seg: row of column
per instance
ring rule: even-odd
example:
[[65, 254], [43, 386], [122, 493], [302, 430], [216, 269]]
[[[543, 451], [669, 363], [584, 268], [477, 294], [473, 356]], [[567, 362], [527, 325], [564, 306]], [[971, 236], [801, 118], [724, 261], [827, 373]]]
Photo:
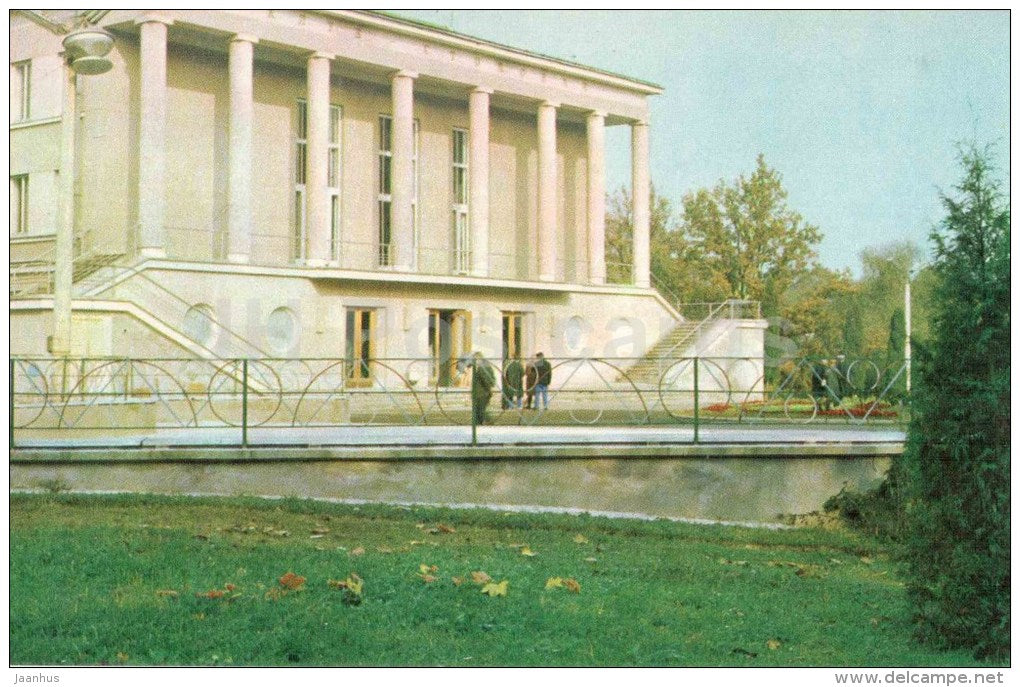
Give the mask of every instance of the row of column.
[[[139, 252], [146, 257], [164, 257], [167, 33], [171, 20], [151, 15], [139, 20], [141, 61], [139, 144]], [[254, 126], [253, 60], [256, 37], [239, 33], [230, 40], [228, 63], [229, 79], [228, 194], [228, 261], [246, 263], [251, 252], [253, 219], [253, 148]], [[328, 265], [331, 260], [331, 228], [327, 202], [330, 89], [330, 65], [335, 56], [317, 51], [307, 59], [307, 105], [305, 215], [309, 266]], [[413, 168], [414, 72], [403, 70], [392, 76], [392, 157], [391, 246], [394, 270], [410, 271], [413, 263]], [[489, 275], [489, 188], [490, 88], [476, 87], [469, 94], [469, 222], [472, 245], [472, 275]], [[555, 281], [557, 271], [558, 197], [556, 123], [558, 103], [546, 101], [538, 107], [538, 246], [539, 280]], [[587, 117], [588, 180], [587, 193], [589, 277], [592, 284], [606, 283], [605, 235], [605, 113], [595, 111]], [[633, 281], [637, 286], [649, 287], [650, 249], [648, 124], [639, 120], [632, 124]]]

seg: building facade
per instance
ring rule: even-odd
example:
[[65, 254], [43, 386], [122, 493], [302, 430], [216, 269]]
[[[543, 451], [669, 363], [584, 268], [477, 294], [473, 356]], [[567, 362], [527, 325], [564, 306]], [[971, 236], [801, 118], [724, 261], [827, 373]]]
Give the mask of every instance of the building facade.
[[[651, 84], [374, 12], [350, 10], [109, 11], [85, 13], [17, 11], [11, 13], [11, 340], [13, 355], [172, 357], [280, 357], [429, 359], [434, 383], [443, 384], [444, 363], [474, 349], [494, 358], [529, 356], [641, 357], [685, 319], [652, 285], [649, 260], [649, 98], [662, 91]], [[607, 266], [605, 232], [605, 129], [612, 125], [630, 129], [634, 223], [631, 264]], [[112, 69], [101, 75], [72, 77], [62, 53], [65, 33], [84, 23], [100, 26], [113, 36]], [[62, 326], [57, 238], [63, 230], [74, 238], [69, 314]], [[734, 352], [760, 356], [762, 323], [746, 320], [731, 327]]]

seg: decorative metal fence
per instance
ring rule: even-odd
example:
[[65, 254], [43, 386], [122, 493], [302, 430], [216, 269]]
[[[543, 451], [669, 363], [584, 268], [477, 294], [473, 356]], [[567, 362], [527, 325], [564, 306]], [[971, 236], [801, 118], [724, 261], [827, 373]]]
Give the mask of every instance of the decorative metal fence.
[[[472, 426], [476, 415], [472, 412], [471, 367], [438, 363], [432, 359], [377, 359], [353, 362], [334, 359], [10, 359], [10, 429], [12, 449], [19, 439], [72, 440], [77, 437], [149, 436], [167, 432], [186, 433], [192, 443], [201, 443], [201, 432], [214, 429], [222, 446], [224, 429], [231, 432], [227, 443], [249, 445], [251, 430], [336, 427]], [[884, 367], [868, 359], [789, 359], [767, 363], [760, 358], [695, 357], [658, 360], [650, 379], [646, 358], [550, 358], [552, 373], [545, 406], [531, 375], [525, 375], [519, 390], [505, 377], [503, 361], [490, 361], [497, 381], [485, 409], [485, 424], [545, 426], [597, 426], [684, 425], [693, 427], [696, 441], [699, 427], [711, 424], [743, 425], [825, 423], [900, 425], [909, 413], [905, 362]]]

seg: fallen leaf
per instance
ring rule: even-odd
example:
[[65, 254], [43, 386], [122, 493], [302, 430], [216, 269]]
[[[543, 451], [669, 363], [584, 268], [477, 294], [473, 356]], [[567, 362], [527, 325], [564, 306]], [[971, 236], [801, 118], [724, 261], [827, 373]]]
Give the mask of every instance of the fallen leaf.
[[359, 556], [365, 554], [365, 548], [360, 546], [348, 552], [350, 556]]
[[456, 576], [451, 578], [451, 580], [455, 586], [460, 586], [464, 583], [465, 579], [462, 577], [456, 577]]
[[873, 561], [874, 560], [869, 557], [865, 556], [860, 558], [861, 562], [867, 565], [872, 565]]
[[441, 533], [453, 533], [457, 530], [451, 526], [446, 525], [440, 522], [437, 526], [438, 531]]
[[297, 575], [292, 572], [288, 572], [279, 578], [279, 582], [282, 587], [289, 590], [300, 590], [304, 585], [306, 581], [305, 577]]
[[118, 661], [121, 663], [123, 663], [127, 662], [129, 658], [128, 654], [127, 654], [123, 652], [118, 652], [116, 656]]
[[536, 556], [538, 555], [529, 548], [530, 547], [524, 546], [520, 551], [521, 556], [532, 557]]
[[552, 577], [547, 580], [545, 587], [545, 589], [550, 589], [559, 587], [563, 587], [563, 579], [559, 577]]
[[569, 591], [573, 593], [579, 593], [581, 588], [579, 583], [575, 579], [571, 578], [567, 578], [563, 580], [563, 586]]
[[749, 563], [745, 560], [731, 560], [724, 558], [719, 558], [718, 561], [720, 564], [729, 565], [745, 566]]
[[781, 646], [781, 642], [776, 639], [770, 639], [766, 642], [768, 649], [773, 650], [778, 650]]
[[574, 535], [573, 541], [578, 544], [584, 544], [588, 543], [588, 539], [581, 534]]
[[491, 581], [491, 579], [489, 575], [483, 571], [475, 571], [471, 573], [472, 581], [476, 584], [485, 584]]
[[179, 593], [175, 590], [171, 589], [166, 589], [162, 590], [157, 590], [156, 595], [160, 597], [168, 597], [175, 598], [179, 597]]
[[508, 580], [504, 580], [499, 583], [489, 582], [482, 587], [481, 592], [490, 596], [490, 597], [501, 596], [506, 596], [507, 594]]
[[430, 574], [423, 574], [419, 575], [426, 584], [431, 583], [437, 581], [437, 577]]
[[415, 524], [415, 527], [419, 529], [424, 529], [425, 527], [425, 523], [421, 522]]
[[231, 583], [227, 583], [224, 587], [226, 591], [233, 591], [237, 588], [236, 587], [235, 585]]
[[196, 598], [202, 598], [215, 599], [222, 598], [226, 593], [222, 590], [211, 590], [206, 592], [196, 593]]
[[438, 566], [434, 565], [429, 565], [422, 563], [419, 567], [421, 574], [433, 573], [438, 571]]
[[311, 535], [324, 535], [329, 533], [331, 529], [325, 528], [317, 528], [310, 531]]

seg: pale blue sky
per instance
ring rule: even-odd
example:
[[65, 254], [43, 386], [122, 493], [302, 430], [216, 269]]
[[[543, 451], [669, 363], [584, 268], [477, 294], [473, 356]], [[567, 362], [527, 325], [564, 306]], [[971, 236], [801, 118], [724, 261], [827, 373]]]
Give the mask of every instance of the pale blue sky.
[[[955, 159], [955, 142], [966, 140], [997, 144], [996, 164], [1007, 179], [1009, 128], [1009, 16], [1007, 12], [932, 12], [544, 11], [418, 10], [393, 13], [446, 26], [452, 30], [592, 66], [662, 85], [665, 93], [651, 98], [652, 177], [657, 189], [679, 208], [683, 193], [752, 172], [759, 151], [782, 175], [791, 206], [823, 231], [819, 259], [828, 267], [858, 269], [860, 248], [908, 239], [927, 249], [928, 232], [941, 216], [937, 189], [949, 190], [960, 174]], [[612, 127], [609, 134], [609, 188], [629, 183], [629, 132], [626, 127]]]

